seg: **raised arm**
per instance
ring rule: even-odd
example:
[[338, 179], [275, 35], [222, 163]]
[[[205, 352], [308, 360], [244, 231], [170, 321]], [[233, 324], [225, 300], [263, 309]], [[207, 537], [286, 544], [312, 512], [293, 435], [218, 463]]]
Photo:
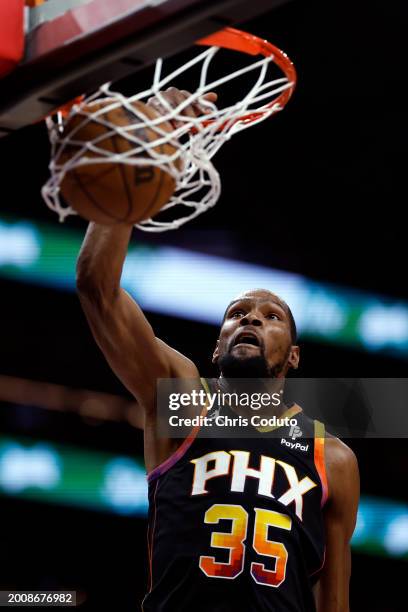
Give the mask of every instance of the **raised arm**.
[[192, 362], [157, 338], [141, 309], [125, 290], [120, 287], [121, 274], [133, 226], [121, 224], [109, 228], [90, 222], [77, 263], [77, 285], [80, 301], [95, 339], [112, 369], [118, 377], [149, 414], [155, 411], [155, 394], [157, 378], [173, 377], [190, 378], [197, 376], [197, 369]]
[[327, 438], [326, 443], [326, 464], [328, 479], [329, 498], [325, 507], [325, 517], [326, 547], [325, 562], [316, 590], [316, 596], [317, 612], [349, 612], [349, 585], [351, 569], [351, 562], [350, 541], [355, 527], [359, 496], [359, 477], [357, 461], [353, 452], [337, 438]]

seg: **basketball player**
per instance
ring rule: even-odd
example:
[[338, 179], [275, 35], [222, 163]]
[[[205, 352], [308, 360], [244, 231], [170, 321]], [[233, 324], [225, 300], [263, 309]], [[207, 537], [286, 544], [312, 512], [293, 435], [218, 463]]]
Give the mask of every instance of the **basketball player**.
[[[355, 526], [359, 489], [357, 461], [351, 450], [336, 438], [324, 433], [324, 425], [307, 418], [297, 404], [264, 413], [295, 417], [306, 444], [292, 444], [289, 427], [281, 426], [279, 436], [264, 430], [247, 439], [208, 439], [196, 437], [197, 428], [185, 440], [160, 438], [157, 433], [156, 382], [159, 378], [193, 379], [199, 376], [196, 366], [185, 356], [156, 337], [139, 306], [119, 285], [132, 227], [124, 225], [105, 227], [90, 223], [78, 261], [77, 282], [79, 297], [95, 339], [112, 369], [137, 400], [144, 415], [145, 464], [148, 472], [150, 505], [148, 534], [150, 583], [143, 605], [144, 612], [349, 612], [350, 540]], [[290, 309], [284, 301], [269, 290], [249, 290], [232, 301], [226, 311], [213, 357], [220, 370], [220, 386], [238, 377], [271, 379], [272, 384], [299, 366], [299, 348], [296, 343], [296, 327]], [[165, 92], [170, 103], [177, 104], [186, 94], [174, 89]], [[187, 109], [186, 113], [199, 114], [206, 109], [196, 105]], [[225, 409], [227, 414], [236, 414], [234, 406]], [[150, 104], [160, 111], [156, 100]]]

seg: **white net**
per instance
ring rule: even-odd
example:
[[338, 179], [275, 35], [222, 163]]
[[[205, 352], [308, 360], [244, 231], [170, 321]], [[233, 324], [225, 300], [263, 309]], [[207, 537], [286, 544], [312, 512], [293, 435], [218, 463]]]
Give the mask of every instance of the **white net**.
[[[250, 64], [212, 80], [208, 78], [211, 62], [220, 51], [219, 47], [209, 47], [181, 67], [165, 76], [163, 59], [156, 60], [153, 83], [150, 88], [129, 97], [113, 90], [111, 83], [105, 84], [95, 93], [73, 107], [67, 116], [58, 113], [57, 119], [47, 119], [51, 145], [50, 177], [42, 190], [43, 197], [48, 206], [58, 214], [61, 222], [75, 211], [61, 199], [60, 185], [67, 173], [87, 164], [124, 164], [136, 166], [155, 166], [169, 173], [176, 180], [174, 194], [155, 219], [149, 219], [136, 224], [139, 229], [156, 232], [177, 228], [215, 205], [221, 193], [221, 181], [212, 159], [221, 146], [235, 134], [269, 117], [283, 108], [279, 100], [283, 91], [293, 88], [295, 82], [284, 75], [276, 78], [275, 57], [271, 55], [257, 59], [245, 55]], [[244, 96], [223, 108], [219, 108], [202, 97], [243, 75], [251, 77], [249, 86]], [[178, 78], [199, 67], [199, 81], [196, 89], [174, 108], [163, 94]], [[90, 121], [104, 126], [104, 133], [91, 141], [76, 140], [75, 136]], [[128, 151], [119, 153], [106, 150], [100, 143], [111, 135], [125, 138], [129, 144]], [[130, 119], [128, 125], [120, 126], [109, 121], [108, 114], [119, 107], [124, 108]], [[160, 116], [148, 117], [142, 111], [139, 102], [146, 103], [153, 97], [156, 105], [160, 105]], [[183, 112], [195, 102], [208, 109], [201, 117], [189, 117]], [[83, 118], [72, 130], [64, 129], [74, 116]], [[147, 128], [154, 137], [142, 138], [140, 133]], [[164, 121], [175, 127], [170, 131], [163, 128]], [[271, 65], [275, 68], [274, 79], [270, 73]], [[70, 152], [68, 160], [66, 153], [68, 147]]]

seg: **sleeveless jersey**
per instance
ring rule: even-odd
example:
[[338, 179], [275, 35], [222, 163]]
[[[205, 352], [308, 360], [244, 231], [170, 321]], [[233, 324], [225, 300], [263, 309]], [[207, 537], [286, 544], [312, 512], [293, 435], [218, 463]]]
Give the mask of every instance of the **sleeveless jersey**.
[[[148, 475], [149, 491], [148, 546], [150, 570], [150, 585], [142, 606], [143, 612], [316, 612], [312, 588], [324, 563], [325, 542], [322, 507], [327, 497], [327, 483], [324, 465], [324, 425], [308, 418], [299, 406], [295, 405], [279, 417], [296, 415], [297, 428], [294, 435], [289, 426], [283, 426], [271, 433], [263, 431], [250, 438], [229, 438], [198, 438], [196, 427], [172, 456]], [[222, 407], [222, 415], [237, 416], [230, 408]]]

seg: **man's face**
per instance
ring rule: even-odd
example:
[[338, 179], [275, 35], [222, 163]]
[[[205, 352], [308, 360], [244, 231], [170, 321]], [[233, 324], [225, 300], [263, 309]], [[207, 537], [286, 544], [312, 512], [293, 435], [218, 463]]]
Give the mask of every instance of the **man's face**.
[[292, 345], [290, 321], [286, 305], [282, 302], [278, 296], [266, 291], [252, 291], [244, 294], [231, 303], [226, 313], [213, 359], [218, 365], [223, 375], [227, 377], [283, 377], [291, 367], [297, 368], [299, 357], [299, 348]]

